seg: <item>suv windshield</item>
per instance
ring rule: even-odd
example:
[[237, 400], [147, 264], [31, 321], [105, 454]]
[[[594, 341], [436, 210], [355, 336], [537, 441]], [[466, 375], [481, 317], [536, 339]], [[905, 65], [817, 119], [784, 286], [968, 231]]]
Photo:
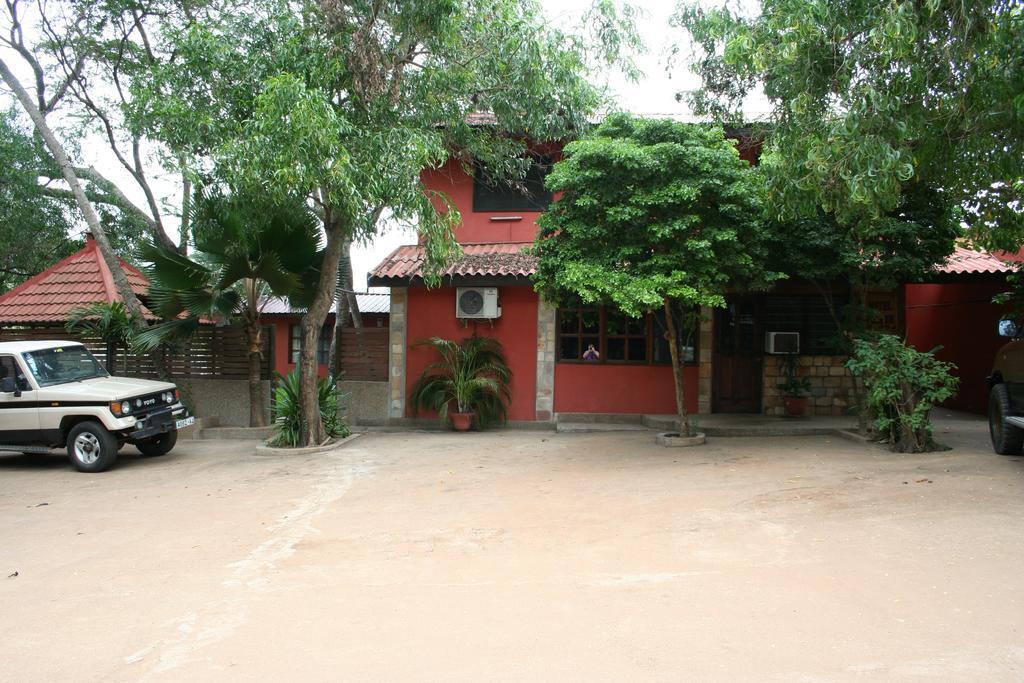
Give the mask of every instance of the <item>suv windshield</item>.
[[23, 353], [26, 364], [40, 386], [47, 386], [93, 378], [110, 376], [84, 346], [74, 345]]

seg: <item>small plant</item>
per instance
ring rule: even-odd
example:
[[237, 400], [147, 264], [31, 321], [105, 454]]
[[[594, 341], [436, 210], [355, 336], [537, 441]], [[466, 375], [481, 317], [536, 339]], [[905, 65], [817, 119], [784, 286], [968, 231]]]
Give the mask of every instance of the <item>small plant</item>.
[[960, 380], [950, 374], [957, 366], [935, 359], [933, 351], [920, 352], [892, 335], [881, 335], [874, 341], [857, 340], [854, 346], [854, 357], [846, 364], [852, 373], [863, 380], [866, 392], [867, 407], [875, 417], [875, 423], [880, 439], [888, 443], [891, 450], [901, 452], [926, 452], [943, 448], [932, 439], [932, 428], [929, 417], [930, 411], [935, 405], [954, 396]]
[[[302, 429], [300, 398], [300, 373], [296, 369], [286, 376], [276, 373], [278, 384], [275, 390], [275, 409], [277, 434], [270, 443], [274, 446], [296, 447], [301, 443]], [[351, 433], [346, 423], [339, 415], [339, 406], [346, 395], [342, 392], [333, 378], [321, 378], [318, 382], [318, 397], [321, 417], [328, 438], [346, 437]]]
[[[68, 332], [84, 334], [93, 334], [101, 338], [106, 346], [106, 370], [112, 374], [116, 372], [115, 359], [120, 348], [127, 351], [132, 347], [136, 338], [145, 327], [145, 323], [132, 315], [123, 302], [116, 301], [111, 303], [97, 302], [71, 310], [65, 328]], [[123, 357], [124, 371], [127, 371], [127, 353]]]
[[798, 375], [798, 364], [799, 356], [796, 354], [788, 354], [782, 358], [781, 367], [785, 380], [777, 385], [784, 396], [791, 397], [808, 397], [811, 393], [811, 383], [809, 377]]
[[474, 335], [458, 342], [435, 337], [421, 342], [417, 345], [433, 347], [441, 356], [441, 360], [428, 366], [413, 387], [410, 399], [415, 415], [421, 409], [436, 411], [442, 420], [447, 420], [449, 412], [474, 413], [478, 425], [483, 428], [495, 422], [504, 422], [507, 418], [507, 404], [510, 399], [511, 371], [504, 356], [500, 342], [492, 338]]

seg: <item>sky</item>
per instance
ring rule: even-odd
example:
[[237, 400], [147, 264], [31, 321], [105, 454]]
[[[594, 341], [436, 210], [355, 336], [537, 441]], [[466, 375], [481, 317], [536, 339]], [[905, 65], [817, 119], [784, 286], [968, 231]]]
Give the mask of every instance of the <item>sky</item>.
[[[643, 115], [688, 116], [689, 112], [685, 104], [675, 101], [676, 92], [697, 87], [698, 81], [685, 64], [688, 48], [684, 46], [680, 61], [672, 73], [666, 72], [665, 57], [671, 44], [685, 41], [685, 33], [669, 26], [669, 19], [675, 8], [675, 0], [633, 0], [633, 5], [641, 11], [636, 26], [647, 48], [634, 59], [644, 75], [636, 82], [631, 82], [619, 73], [608, 73], [606, 82], [597, 84], [607, 86], [616, 103], [614, 108]], [[355, 289], [365, 289], [366, 274], [397, 246], [416, 243], [415, 232], [390, 226], [371, 244], [354, 245], [352, 253]], [[81, 143], [82, 160], [93, 165], [117, 182], [140, 207], [146, 205], [141, 191], [117, 162], [101, 139], [90, 140], [87, 136]], [[580, 25], [583, 15], [594, 0], [541, 0], [542, 6], [552, 24], [565, 30], [571, 30]], [[181, 193], [177, 176], [156, 177], [153, 183], [156, 192], [176, 202]], [[6, 52], [7, 61], [17, 72], [23, 83], [31, 82], [23, 61]], [[178, 219], [170, 219], [167, 224], [174, 225]], [[709, 4], [719, 4], [714, 0], [708, 0]]]

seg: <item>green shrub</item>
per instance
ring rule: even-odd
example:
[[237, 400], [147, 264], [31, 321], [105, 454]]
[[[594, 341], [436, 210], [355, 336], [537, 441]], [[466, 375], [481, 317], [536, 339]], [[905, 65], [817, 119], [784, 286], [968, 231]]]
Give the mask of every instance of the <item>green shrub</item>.
[[501, 344], [496, 339], [474, 335], [458, 342], [435, 337], [418, 343], [434, 348], [440, 356], [440, 360], [429, 365], [413, 387], [410, 399], [415, 415], [421, 409], [436, 411], [442, 420], [446, 420], [449, 412], [453, 408], [461, 413], [474, 413], [477, 425], [483, 429], [493, 422], [504, 422], [507, 418], [507, 405], [510, 400], [511, 371], [504, 356]]
[[[300, 373], [297, 368], [286, 376], [276, 373], [278, 382], [274, 396], [277, 434], [270, 443], [275, 446], [296, 447], [301, 442], [302, 426], [300, 399]], [[344, 438], [351, 433], [346, 423], [339, 415], [339, 407], [347, 395], [343, 393], [332, 378], [320, 378], [317, 387], [321, 417], [327, 435], [332, 438], [339, 437]]]
[[865, 388], [867, 408], [873, 415], [880, 440], [885, 440], [892, 450], [902, 452], [925, 452], [942, 448], [933, 439], [929, 415], [933, 406], [955, 396], [959, 380], [949, 373], [957, 366], [936, 359], [932, 352], [920, 352], [891, 335], [882, 335], [873, 341], [859, 340], [855, 342], [853, 356], [846, 364], [852, 373], [862, 379]]

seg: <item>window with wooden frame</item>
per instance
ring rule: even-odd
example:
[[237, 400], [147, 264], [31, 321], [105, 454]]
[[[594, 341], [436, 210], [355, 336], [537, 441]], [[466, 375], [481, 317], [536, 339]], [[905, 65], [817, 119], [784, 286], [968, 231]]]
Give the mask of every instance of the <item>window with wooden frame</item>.
[[[640, 364], [671, 364], [669, 344], [664, 336], [666, 329], [662, 311], [639, 318], [632, 318], [613, 308], [598, 306], [561, 307], [558, 312], [558, 362], [577, 363]], [[682, 360], [688, 364], [696, 363], [695, 330], [681, 342]]]
[[[290, 325], [289, 332], [289, 363], [298, 365], [301, 358], [302, 340], [301, 325]], [[330, 348], [333, 333], [333, 329], [329, 326], [325, 326], [321, 331], [318, 346], [318, 364], [323, 365], [329, 364]]]

